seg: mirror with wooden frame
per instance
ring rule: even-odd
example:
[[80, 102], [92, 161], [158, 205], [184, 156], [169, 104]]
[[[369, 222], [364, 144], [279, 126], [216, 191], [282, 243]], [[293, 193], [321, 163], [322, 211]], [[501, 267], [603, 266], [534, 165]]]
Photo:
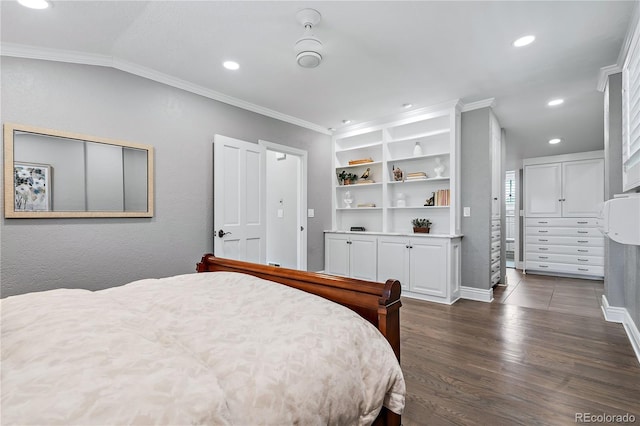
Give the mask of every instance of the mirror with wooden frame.
[[4, 208], [6, 218], [146, 217], [152, 217], [154, 201], [153, 192], [153, 146], [120, 141], [16, 124], [4, 124]]

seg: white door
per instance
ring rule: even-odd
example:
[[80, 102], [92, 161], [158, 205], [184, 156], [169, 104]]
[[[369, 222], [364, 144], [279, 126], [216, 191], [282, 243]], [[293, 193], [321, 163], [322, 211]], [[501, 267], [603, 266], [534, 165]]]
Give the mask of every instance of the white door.
[[350, 272], [349, 269], [349, 246], [349, 237], [343, 234], [325, 234], [325, 273], [327, 274], [348, 277]]
[[562, 163], [548, 163], [550, 164], [531, 165], [525, 167], [524, 199], [525, 209], [525, 215], [528, 217], [560, 217], [562, 213], [561, 205], [562, 193], [561, 181], [562, 167]]
[[410, 241], [410, 281], [411, 291], [439, 297], [447, 297], [447, 254], [442, 242], [430, 240], [421, 240], [415, 239]]
[[376, 281], [377, 275], [377, 241], [376, 237], [365, 236], [361, 235], [352, 235], [350, 238], [350, 276], [353, 278], [372, 281]]
[[266, 257], [265, 183], [265, 148], [259, 145], [215, 134], [214, 142], [214, 254], [219, 257], [228, 258], [264, 264]]
[[380, 261], [378, 263], [378, 281], [385, 282], [389, 279], [396, 279], [400, 281], [403, 290], [409, 290], [409, 278], [408, 274], [409, 268], [409, 244], [407, 239], [398, 237], [380, 237], [378, 240], [378, 257]]
[[564, 217], [597, 217], [599, 213], [601, 203], [604, 203], [604, 160], [600, 159], [590, 159], [563, 163], [563, 197], [562, 209]]

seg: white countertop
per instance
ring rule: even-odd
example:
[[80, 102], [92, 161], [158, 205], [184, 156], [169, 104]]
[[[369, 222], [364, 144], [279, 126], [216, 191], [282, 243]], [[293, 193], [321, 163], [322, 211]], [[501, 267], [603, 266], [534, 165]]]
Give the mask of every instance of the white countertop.
[[324, 233], [349, 234], [373, 235], [396, 236], [404, 236], [426, 238], [443, 238], [448, 239], [459, 238], [463, 237], [463, 234], [443, 234], [421, 233], [417, 233], [409, 232], [411, 233], [391, 232], [353, 231], [333, 230], [325, 230]]

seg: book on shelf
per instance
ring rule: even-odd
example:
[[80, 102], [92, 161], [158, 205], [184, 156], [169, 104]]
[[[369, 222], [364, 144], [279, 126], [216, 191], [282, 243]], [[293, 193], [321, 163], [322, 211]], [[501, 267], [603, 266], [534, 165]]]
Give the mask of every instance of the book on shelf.
[[354, 183], [359, 184], [368, 184], [375, 183], [375, 181], [371, 179], [360, 179]]
[[371, 158], [364, 158], [366, 159], [361, 159], [351, 160], [347, 163], [350, 165], [353, 165], [364, 164], [373, 162], [373, 159]]
[[413, 172], [411, 173], [407, 173], [407, 178], [416, 177], [422, 177], [426, 178], [427, 176], [428, 175], [424, 172]]
[[448, 189], [440, 189], [442, 190], [437, 190], [435, 194], [435, 201], [434, 205], [437, 206], [449, 206], [450, 204], [450, 190]]
[[357, 204], [357, 207], [360, 208], [372, 208], [376, 207], [376, 204], [374, 203], [360, 203], [362, 204]]

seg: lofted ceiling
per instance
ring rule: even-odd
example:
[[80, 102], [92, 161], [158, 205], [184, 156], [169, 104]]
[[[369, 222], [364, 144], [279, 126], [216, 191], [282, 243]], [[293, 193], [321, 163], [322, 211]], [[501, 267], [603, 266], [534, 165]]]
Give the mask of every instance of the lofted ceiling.
[[[508, 157], [519, 158], [603, 149], [603, 96], [597, 89], [599, 70], [617, 62], [637, 1], [376, 1], [372, 2], [354, 1], [54, 1], [48, 10], [29, 10], [10, 0], [0, 1], [2, 55], [48, 58], [103, 65], [107, 60], [143, 75], [161, 76], [224, 101], [325, 132], [329, 128], [342, 129], [342, 119], [350, 119], [354, 124], [400, 113], [405, 102], [417, 108], [457, 99], [467, 104], [495, 97], [495, 111], [507, 137]], [[297, 10], [310, 7], [320, 11], [323, 20], [312, 31], [324, 44], [323, 62], [315, 69], [305, 69], [296, 64], [293, 45], [304, 32], [295, 17]], [[516, 49], [511, 42], [528, 33], [536, 36], [535, 43]], [[220, 64], [230, 58], [241, 64], [238, 71], [225, 70]], [[545, 104], [557, 96], [566, 99], [562, 106], [551, 108]], [[554, 136], [564, 140], [556, 146], [546, 142]]]

